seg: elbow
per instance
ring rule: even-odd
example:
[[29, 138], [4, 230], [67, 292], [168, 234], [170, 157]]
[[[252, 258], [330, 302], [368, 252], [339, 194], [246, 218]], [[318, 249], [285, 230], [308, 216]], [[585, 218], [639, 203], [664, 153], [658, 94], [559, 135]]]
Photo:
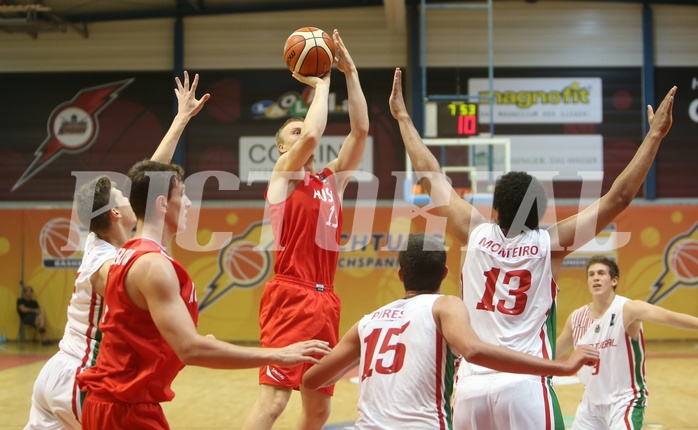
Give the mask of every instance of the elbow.
[[313, 391], [322, 388], [322, 385], [315, 380], [311, 378], [304, 378], [303, 381], [303, 386], [308, 389]]
[[197, 365], [203, 356], [203, 351], [205, 350], [205, 346], [198, 342], [198, 339], [191, 339], [176, 345], [170, 345], [180, 361], [185, 365]]
[[462, 355], [464, 359], [470, 363], [478, 365], [486, 365], [487, 359], [486, 355], [482, 349], [476, 346], [470, 346], [464, 350], [466, 351], [462, 351]]
[[616, 203], [618, 207], [622, 207], [624, 209], [628, 207], [632, 202], [636, 194], [637, 190], [634, 191], [636, 192], [630, 192], [626, 191], [621, 193], [617, 196]]
[[188, 366], [191, 365], [196, 365], [197, 359], [198, 357], [195, 351], [191, 348], [185, 348], [181, 350], [174, 350], [178, 358], [183, 364]]
[[369, 126], [368, 119], [365, 124], [363, 123], [357, 126], [352, 127], [351, 133], [355, 136], [357, 140], [364, 141], [366, 140], [369, 134]]
[[614, 206], [624, 209], [630, 205], [637, 194], [639, 188], [635, 188], [629, 189], [632, 187], [614, 184], [609, 191], [609, 195], [613, 197], [612, 198]]
[[315, 148], [318, 144], [322, 135], [322, 130], [305, 130], [301, 136], [300, 136], [299, 140], [309, 147]]
[[302, 382], [304, 387], [310, 390], [316, 390], [323, 387], [322, 381], [319, 380], [319, 378], [313, 376], [312, 373], [306, 372], [306, 373], [303, 377], [303, 378]]

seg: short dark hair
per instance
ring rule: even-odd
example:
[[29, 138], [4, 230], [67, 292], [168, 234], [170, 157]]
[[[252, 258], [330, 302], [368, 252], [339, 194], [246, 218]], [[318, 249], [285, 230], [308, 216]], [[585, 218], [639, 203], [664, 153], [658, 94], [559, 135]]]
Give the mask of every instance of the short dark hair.
[[410, 234], [408, 238], [406, 249], [401, 250], [398, 254], [398, 259], [399, 265], [402, 271], [404, 286], [406, 291], [416, 291], [435, 292], [439, 290], [446, 270], [446, 253], [443, 241], [439, 240], [432, 235], [418, 234]]
[[[590, 257], [586, 265], [586, 269], [587, 273], [591, 265], [596, 264], [602, 264], [608, 267], [609, 275], [613, 278], [618, 278], [619, 280], [620, 274], [619, 267], [616, 261], [608, 257], [601, 255], [595, 255]], [[613, 287], [615, 291], [617, 285]]]
[[[292, 117], [288, 119], [287, 119], [277, 131], [275, 135], [277, 149], [282, 142], [283, 140], [283, 131], [287, 125], [293, 122], [304, 122], [304, 118], [302, 117]], [[280, 150], [279, 151], [281, 154]]]
[[[522, 172], [508, 172], [497, 179], [494, 191], [492, 207], [497, 210], [499, 218], [498, 223], [502, 229], [510, 231], [518, 213], [523, 203], [531, 206], [523, 224], [530, 230], [538, 229], [541, 220], [545, 213], [548, 201], [545, 190], [540, 182], [528, 173]], [[522, 226], [514, 226], [517, 234], [523, 230]]]
[[170, 199], [172, 189], [179, 183], [183, 182], [184, 175], [184, 171], [182, 167], [171, 163], [167, 164], [149, 160], [146, 159], [135, 164], [129, 171], [128, 176], [131, 182], [131, 190], [129, 198], [132, 208], [137, 218], [143, 220], [145, 216], [148, 204], [148, 198], [151, 176], [147, 173], [154, 172], [174, 172], [170, 175], [167, 193], [167, 199]]
[[[111, 208], [115, 206], [115, 202], [112, 201], [112, 192], [113, 184], [110, 178], [106, 176], [99, 176], [79, 188], [74, 197], [77, 210], [78, 220], [92, 232], [99, 234], [108, 231], [111, 225], [111, 220], [109, 214]], [[102, 208], [107, 208], [99, 214], [92, 216], [93, 213]]]

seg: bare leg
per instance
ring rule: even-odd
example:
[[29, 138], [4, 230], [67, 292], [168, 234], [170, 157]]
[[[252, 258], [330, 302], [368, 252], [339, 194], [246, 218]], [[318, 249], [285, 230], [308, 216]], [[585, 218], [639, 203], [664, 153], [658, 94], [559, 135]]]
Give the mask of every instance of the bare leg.
[[329, 417], [331, 409], [331, 396], [321, 392], [309, 390], [301, 385], [300, 390], [302, 398], [302, 413], [297, 428], [301, 430], [321, 430], [324, 426]]
[[244, 430], [269, 430], [285, 408], [291, 395], [292, 389], [288, 388], [262, 384], [260, 387], [259, 397], [248, 415], [241, 429]]
[[40, 308], [36, 318], [34, 324], [40, 335], [40, 339], [43, 344], [47, 342], [46, 336], [45, 323], [45, 313], [43, 308]]

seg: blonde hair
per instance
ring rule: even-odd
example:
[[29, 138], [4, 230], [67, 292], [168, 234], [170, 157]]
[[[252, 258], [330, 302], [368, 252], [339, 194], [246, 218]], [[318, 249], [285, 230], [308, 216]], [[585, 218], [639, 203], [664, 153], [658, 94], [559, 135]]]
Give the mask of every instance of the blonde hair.
[[304, 118], [302, 117], [292, 117], [288, 119], [283, 123], [283, 124], [277, 131], [275, 135], [277, 149], [279, 150], [280, 154], [282, 154], [281, 149], [280, 151], [279, 147], [283, 142], [283, 131], [287, 125], [293, 122], [304, 122]]

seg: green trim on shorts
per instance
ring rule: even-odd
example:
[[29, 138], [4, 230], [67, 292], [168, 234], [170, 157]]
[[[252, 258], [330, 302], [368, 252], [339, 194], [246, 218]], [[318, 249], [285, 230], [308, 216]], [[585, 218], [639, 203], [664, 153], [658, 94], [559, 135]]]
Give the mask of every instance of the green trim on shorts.
[[552, 405], [553, 419], [553, 428], [556, 430], [565, 430], [565, 426], [564, 417], [562, 413], [559, 401], [555, 391], [552, 384], [552, 378], [546, 376], [546, 385], [550, 394], [551, 401]]

